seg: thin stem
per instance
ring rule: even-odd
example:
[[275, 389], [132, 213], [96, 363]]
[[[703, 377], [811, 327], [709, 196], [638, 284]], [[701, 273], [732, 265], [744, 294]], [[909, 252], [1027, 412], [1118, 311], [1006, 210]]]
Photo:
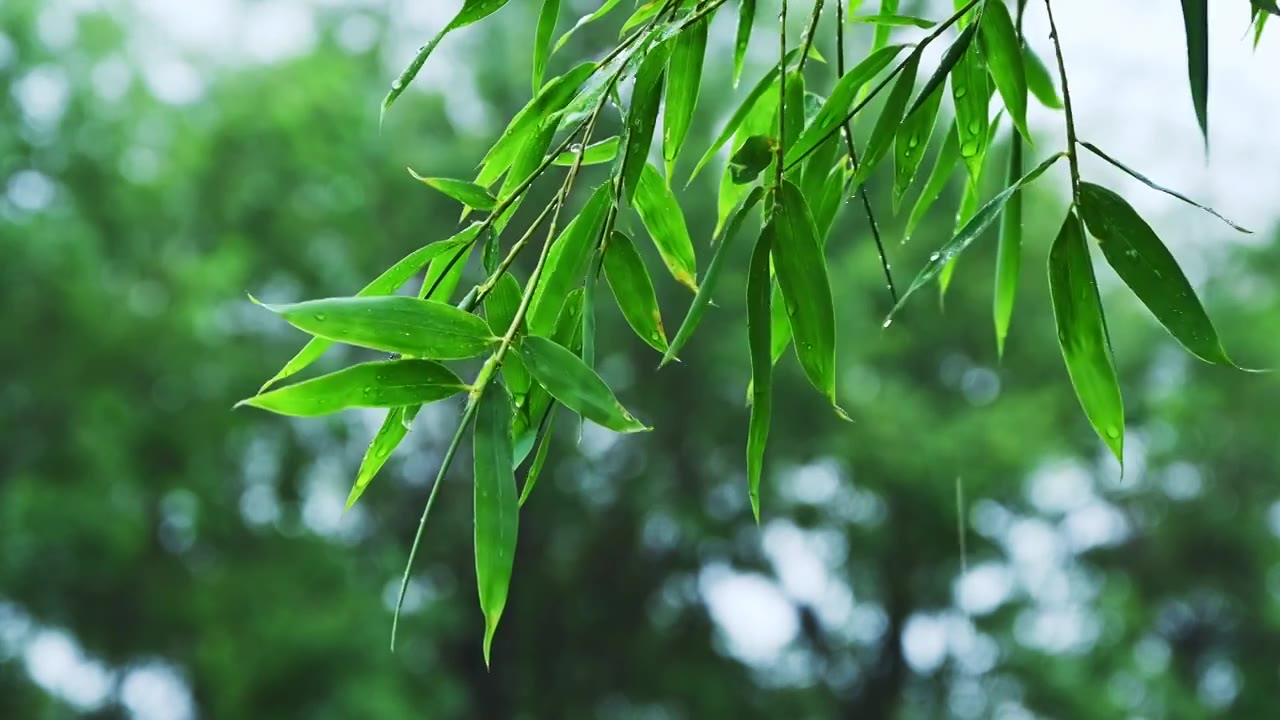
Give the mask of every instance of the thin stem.
[[1066, 121], [1067, 145], [1066, 151], [1069, 163], [1073, 193], [1073, 197], [1078, 203], [1080, 192], [1080, 176], [1078, 158], [1078, 144], [1071, 97], [1068, 84], [1068, 80], [1058, 31], [1052, 9], [1051, 0], [1045, 0], [1048, 19], [1050, 26], [1050, 36], [1053, 41], [1063, 92], [1063, 102]]
[[[881, 263], [892, 302], [896, 306], [898, 302], [898, 295], [877, 222], [874, 215], [868, 191], [864, 182], [860, 193], [863, 206]], [[836, 36], [837, 70], [838, 76], [843, 76], [845, 71], [844, 44], [843, 40], [844, 10], [843, 0], [837, 0]], [[854, 138], [848, 120], [842, 123], [843, 134], [852, 167], [856, 175], [859, 164]]]
[[775, 189], [781, 189], [783, 181], [786, 135], [786, 78], [787, 74], [785, 66], [786, 60], [786, 37], [788, 4], [787, 0], [782, 0], [780, 18], [779, 45], [779, 92], [778, 115], [779, 124], [776, 168]]
[[803, 39], [802, 48], [797, 69], [802, 73], [816, 34], [816, 30], [824, 5], [824, 0], [816, 0], [812, 14], [810, 23]]
[[[898, 63], [846, 116], [844, 122], [849, 122], [879, 94], [903, 69], [910, 58]], [[970, 10], [983, 0], [971, 0], [969, 2], [937, 27], [918, 44], [917, 51], [921, 51], [929, 44], [940, 36]], [[785, 169], [790, 169], [801, 162], [820, 147], [824, 141], [841, 131], [841, 126], [837, 126], [822, 136], [819, 141], [791, 162]]]

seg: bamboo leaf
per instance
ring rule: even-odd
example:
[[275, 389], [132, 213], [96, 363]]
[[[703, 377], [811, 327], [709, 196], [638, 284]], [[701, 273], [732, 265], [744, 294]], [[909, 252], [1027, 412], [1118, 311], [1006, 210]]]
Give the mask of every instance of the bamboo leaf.
[[493, 210], [497, 204], [497, 200], [485, 187], [468, 181], [456, 179], [422, 176], [411, 168], [407, 168], [410, 175], [420, 182], [471, 208], [483, 211]]
[[1103, 311], [1091, 262], [1079, 220], [1074, 211], [1070, 211], [1051, 249], [1048, 264], [1049, 283], [1061, 349], [1068, 372], [1080, 403], [1096, 432], [1123, 466], [1124, 417], [1123, 404], [1114, 366]]
[[519, 504], [521, 508], [528, 499], [545, 465], [551, 443], [556, 407], [551, 405], [546, 411], [547, 415], [537, 443], [537, 449], [532, 463], [526, 475], [519, 499]]
[[774, 223], [766, 226], [753, 251], [747, 281], [747, 319], [752, 373], [751, 392], [751, 407], [747, 448], [749, 491], [753, 514], [758, 525], [760, 519], [759, 488], [763, 472], [763, 463], [769, 429], [772, 406], [772, 371], [771, 310], [770, 257], [776, 231]]
[[[1014, 193], [1001, 218], [995, 275], [995, 285], [993, 311], [998, 355], [1002, 358], [1015, 303], [1021, 264], [1021, 252], [1023, 228], [1023, 199], [1020, 193]], [[1011, 140], [1007, 183], [1014, 183], [1022, 174], [1023, 138], [1015, 132]]]
[[905, 46], [895, 45], [877, 50], [839, 79], [814, 119], [795, 142], [787, 147], [786, 164], [789, 165], [812, 150], [843, 124], [861, 88], [889, 65]]
[[411, 62], [392, 84], [388, 93], [381, 104], [380, 120], [395, 101], [413, 80], [430, 55], [448, 33], [474, 23], [492, 14], [507, 4], [508, 0], [464, 0], [462, 8], [441, 31], [420, 48]]
[[409, 429], [406, 420], [406, 412], [408, 408], [401, 406], [388, 410], [383, 423], [368, 447], [360, 465], [357, 476], [344, 507], [349, 510], [364, 492], [382, 467], [407, 434]]
[[625, 120], [626, 129], [624, 151], [619, 169], [624, 197], [630, 203], [636, 194], [647, 160], [660, 109], [666, 64], [671, 52], [671, 43], [663, 43], [649, 51], [637, 72], [630, 105]]
[[735, 41], [734, 58], [733, 83], [734, 87], [738, 85], [743, 69], [751, 33], [753, 28], [757, 4], [756, 0], [741, 0], [738, 23]]
[[443, 302], [393, 295], [377, 297], [348, 297], [314, 300], [290, 304], [264, 306], [304, 332], [333, 341], [394, 353], [439, 360], [463, 359], [477, 356], [488, 350], [497, 339], [483, 319]]
[[[760, 98], [739, 128], [732, 147], [735, 155], [753, 137], [776, 137], [778, 128], [779, 114], [778, 109], [779, 93], [770, 91]], [[713, 240], [721, 235], [730, 216], [751, 191], [749, 186], [733, 182], [734, 168], [731, 162], [720, 176], [717, 199], [717, 222], [712, 236]]]
[[693, 24], [679, 34], [674, 40], [669, 65], [663, 126], [663, 154], [668, 177], [674, 177], [674, 167], [685, 142], [698, 102], [708, 35], [708, 20], [704, 19]]
[[605, 275], [624, 318], [640, 338], [660, 352], [666, 352], [668, 345], [657, 299], [651, 279], [642, 259], [630, 237], [616, 229], [610, 236], [603, 261]]
[[[506, 172], [531, 138], [537, 135], [545, 120], [566, 107], [597, 68], [596, 63], [588, 62], [576, 66], [564, 74], [550, 80], [533, 99], [515, 115], [484, 157], [481, 170], [475, 183], [488, 187]], [[544, 151], [536, 154], [536, 159], [541, 161]], [[554, 123], [550, 128], [551, 133], [555, 130]]]
[[874, 15], [850, 15], [847, 22], [861, 24], [871, 24], [884, 27], [914, 27], [922, 29], [928, 29], [936, 26], [938, 22], [922, 18], [912, 16], [893, 14], [878, 14]]
[[885, 103], [865, 149], [854, 182], [855, 186], [861, 186], [890, 149], [903, 121], [905, 109], [913, 91], [921, 54], [917, 51], [912, 53], [906, 61]]
[[553, 161], [556, 166], [572, 166], [577, 160], [578, 154], [582, 156], [580, 166], [587, 166], [604, 164], [615, 160], [619, 149], [620, 141], [619, 137], [614, 136], [599, 142], [590, 144], [578, 151], [571, 150], [560, 153]]
[[955, 41], [948, 48], [941, 59], [934, 73], [924, 85], [912, 106], [906, 114], [908, 118], [919, 110], [933, 92], [942, 86], [953, 69], [965, 54], [973, 39], [976, 27], [971, 25], [962, 31]]
[[1004, 2], [985, 3], [981, 23], [980, 40], [990, 78], [998, 91], [1018, 131], [1031, 143], [1031, 137], [1026, 120], [1027, 106], [1027, 84], [1020, 41], [1012, 19]]
[[587, 15], [583, 16], [566, 32], [557, 40], [552, 50], [552, 54], [560, 50], [567, 42], [573, 34], [583, 27], [604, 17], [619, 4], [620, 0], [605, 0], [597, 10]]
[[279, 414], [302, 417], [322, 416], [350, 408], [388, 408], [429, 403], [450, 397], [467, 389], [467, 385], [445, 366], [430, 360], [407, 359], [403, 360], [363, 363], [332, 373], [257, 395], [239, 402], [236, 406], [252, 406]]
[[599, 376], [567, 348], [546, 337], [531, 335], [523, 339], [518, 352], [532, 375], [556, 400], [583, 417], [614, 431], [624, 433], [644, 431], [650, 429], [633, 417], [617, 400], [613, 393]]
[[1207, 113], [1208, 91], [1208, 0], [1182, 0], [1183, 15], [1187, 46], [1188, 70], [1191, 93], [1198, 123], [1206, 144], [1208, 140], [1208, 118]]
[[761, 135], [756, 135], [748, 138], [734, 153], [729, 160], [728, 169], [729, 175], [733, 183], [739, 185], [748, 185], [754, 182], [776, 159], [777, 147], [773, 138]]
[[[873, 52], [886, 46], [888, 42], [892, 28], [892, 26], [885, 24], [876, 24], [873, 40], [872, 48]], [[899, 0], [881, 0], [879, 8], [879, 12], [881, 16], [892, 16], [896, 15], [899, 5]]]
[[[497, 333], [505, 333], [516, 317], [522, 294], [520, 284], [508, 271], [500, 277], [484, 301], [484, 305], [490, 327]], [[503, 359], [502, 372], [507, 386], [515, 397], [521, 397], [529, 391], [531, 381], [527, 372], [519, 358], [509, 355]]]
[[604, 184], [596, 189], [577, 216], [569, 223], [555, 240], [549, 252], [545, 268], [532, 298], [527, 320], [527, 325], [531, 334], [544, 333], [550, 331], [571, 289], [579, 284], [585, 273], [611, 198], [610, 185]]
[[779, 207], [770, 223], [775, 241], [771, 243], [771, 253], [775, 271], [785, 304], [800, 365], [811, 383], [835, 405], [835, 325], [834, 308], [825, 259], [810, 210], [799, 189], [785, 180], [779, 194]]
[[910, 296], [936, 277], [948, 263], [970, 246], [998, 217], [1013, 194], [1040, 176], [1062, 157], [1064, 153], [1057, 153], [1046, 160], [991, 199], [944, 245], [930, 256], [924, 267], [916, 277], [890, 313], [888, 321], [903, 307]]
[[929, 209], [942, 193], [960, 157], [957, 129], [953, 126], [946, 129], [946, 136], [926, 183], [911, 211], [905, 230], [903, 242], [907, 242]]
[[474, 429], [474, 539], [477, 585], [480, 605], [485, 618], [485, 631], [483, 649], [486, 666], [490, 664], [491, 644], [507, 600], [514, 561], [518, 532], [519, 503], [512, 461], [511, 433], [513, 410], [510, 395], [500, 383], [493, 382], [483, 393], [479, 401]]
[[897, 211], [905, 194], [912, 184], [922, 162], [935, 126], [943, 95], [940, 87], [926, 99], [920, 110], [903, 120], [894, 140], [895, 160], [895, 170], [893, 196], [893, 209]]
[[979, 180], [988, 143], [989, 120], [988, 115], [990, 92], [985, 62], [978, 46], [972, 46], [954, 67], [951, 74], [952, 95], [956, 113], [956, 125], [959, 135], [961, 157], [967, 166], [971, 179], [976, 184]]
[[1024, 71], [1028, 89], [1043, 106], [1052, 109], [1063, 109], [1063, 104], [1058, 95], [1052, 74], [1044, 63], [1029, 45], [1024, 43], [1021, 50], [1023, 58]]
[[697, 292], [696, 254], [679, 204], [670, 188], [653, 165], [645, 164], [641, 168], [634, 200], [635, 209], [673, 277], [682, 284]]
[[1238, 368], [1228, 356], [1213, 325], [1189, 281], [1170, 252], [1152, 229], [1124, 199], [1112, 191], [1091, 183], [1082, 183], [1080, 190], [1080, 212], [1091, 234], [1097, 239], [1105, 258], [1119, 276], [1165, 328], [1192, 354], [1206, 362]]

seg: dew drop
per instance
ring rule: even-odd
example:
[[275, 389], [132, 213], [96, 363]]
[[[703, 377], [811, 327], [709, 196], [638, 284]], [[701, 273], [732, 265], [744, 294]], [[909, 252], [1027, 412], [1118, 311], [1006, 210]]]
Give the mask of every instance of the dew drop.
[[978, 134], [981, 129], [981, 125], [979, 121], [975, 120], [970, 122], [969, 127], [969, 132], [972, 134]]
[[887, 317], [882, 324], [882, 328], [886, 328], [886, 329], [890, 327], [893, 321], [892, 317]]
[[1110, 426], [1105, 430], [1109, 438], [1115, 439], [1120, 437], [1120, 430], [1114, 426]]
[[314, 316], [314, 320], [318, 322], [323, 322], [327, 320], [327, 315], [323, 313], [315, 313]]
[[935, 252], [930, 255], [929, 262], [936, 262], [941, 259], [941, 253]]
[[398, 78], [392, 83], [391, 88], [392, 90], [397, 92], [402, 90], [404, 86], [403, 82]]
[[917, 137], [914, 136], [910, 138], [909, 137], [908, 146], [911, 150], [915, 148], [919, 145], [919, 141]]
[[978, 147], [976, 142], [971, 141], [963, 144], [961, 150], [962, 156], [967, 157], [971, 157], [977, 154]]
[[955, 88], [954, 94], [954, 98], [958, 100], [964, 98], [967, 94], [967, 88], [963, 87]]
[[580, 143], [574, 143], [570, 146], [569, 151], [574, 154], [580, 154], [583, 150], [583, 145]]

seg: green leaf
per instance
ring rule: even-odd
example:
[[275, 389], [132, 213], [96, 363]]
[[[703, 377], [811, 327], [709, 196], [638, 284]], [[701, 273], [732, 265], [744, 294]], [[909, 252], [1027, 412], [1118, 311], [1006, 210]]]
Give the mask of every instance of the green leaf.
[[574, 151], [566, 151], [561, 153], [554, 159], [553, 163], [558, 166], [572, 166], [580, 153], [582, 158], [580, 165], [585, 166], [604, 164], [615, 160], [619, 149], [620, 140], [616, 135], [609, 138], [582, 148], [580, 152]]
[[[777, 92], [769, 92], [760, 98], [739, 128], [732, 147], [735, 154], [754, 136], [776, 136], [779, 118], [778, 105], [779, 97]], [[717, 222], [712, 236], [713, 240], [720, 235], [734, 210], [751, 191], [750, 186], [733, 183], [733, 167], [730, 163], [721, 175], [717, 198]]]
[[[474, 243], [480, 225], [473, 225], [447, 240], [432, 243], [413, 252], [385, 271], [357, 293], [357, 298], [392, 294], [434, 259], [444, 254]], [[320, 338], [313, 338], [274, 376], [263, 385], [259, 392], [264, 391], [272, 385], [306, 368], [322, 355], [334, 342]]]
[[784, 109], [783, 113], [785, 125], [780, 133], [783, 150], [794, 146], [805, 128], [806, 108], [806, 88], [804, 74], [797, 67], [785, 74], [783, 80], [785, 84], [784, 93]]
[[915, 178], [932, 136], [941, 104], [943, 94], [940, 87], [925, 101], [920, 110], [903, 120], [894, 141], [895, 159], [895, 170], [893, 196], [893, 208], [896, 213]]
[[1190, 353], [1209, 363], [1237, 367], [1225, 352], [1217, 333], [1190, 283], [1174, 258], [1152, 229], [1124, 199], [1110, 190], [1091, 183], [1082, 183], [1080, 189], [1080, 212], [1091, 234], [1097, 239], [1106, 259], [1118, 275], [1159, 321]]
[[624, 36], [631, 30], [651, 20], [666, 5], [666, 0], [652, 0], [642, 5], [625, 21], [620, 31], [619, 37]]
[[[504, 334], [516, 318], [522, 294], [520, 283], [508, 272], [502, 275], [484, 300], [484, 306], [490, 326], [496, 334]], [[517, 357], [509, 355], [503, 359], [502, 372], [508, 388], [517, 398], [525, 395], [529, 390], [531, 380], [522, 362]]]
[[988, 142], [989, 119], [988, 114], [990, 91], [984, 59], [978, 46], [973, 46], [953, 68], [951, 75], [952, 94], [956, 113], [956, 125], [959, 135], [961, 156], [969, 170], [970, 177], [975, 183], [979, 180]]
[[537, 446], [533, 462], [526, 474], [525, 481], [520, 494], [519, 502], [520, 508], [524, 505], [531, 493], [545, 465], [551, 443], [556, 407], [551, 405], [546, 411], [546, 417]]
[[990, 77], [999, 93], [1018, 131], [1031, 143], [1031, 136], [1026, 122], [1027, 104], [1027, 81], [1022, 59], [1021, 42], [1007, 8], [1003, 2], [989, 2], [984, 5], [980, 34], [981, 45]]
[[363, 458], [355, 481], [347, 499], [345, 508], [349, 510], [364, 492], [382, 467], [407, 434], [409, 429], [406, 422], [406, 407], [392, 407], [387, 413], [383, 423], [370, 444]]
[[670, 272], [676, 280], [697, 292], [695, 251], [679, 204], [670, 188], [653, 165], [646, 164], [642, 166], [634, 199], [635, 208]]
[[432, 261], [426, 272], [418, 295], [419, 299], [449, 303], [462, 277], [468, 259], [474, 247], [473, 243], [461, 248], [448, 256], [442, 256]]
[[797, 354], [804, 372], [814, 386], [835, 405], [835, 324], [834, 307], [825, 258], [809, 208], [798, 188], [785, 180], [779, 195], [779, 206], [770, 222], [773, 227], [772, 260], [785, 303]]
[[[1021, 263], [1021, 252], [1023, 228], [1023, 200], [1020, 193], [1014, 193], [1002, 216], [997, 254], [993, 311], [998, 355], [1002, 358], [1015, 303]], [[1022, 160], [1023, 150], [1022, 137], [1015, 132], [1011, 140], [1007, 183], [1014, 183], [1022, 174]]]
[[579, 358], [563, 346], [546, 337], [531, 335], [523, 339], [518, 351], [532, 375], [555, 399], [576, 413], [606, 428], [623, 433], [645, 431], [650, 429], [637, 420], [622, 406], [602, 379]]
[[471, 208], [483, 211], [491, 211], [497, 206], [497, 199], [483, 186], [464, 180], [422, 176], [411, 168], [406, 168], [412, 177], [453, 199]]
[[733, 83], [734, 87], [738, 85], [742, 72], [751, 34], [753, 27], [757, 4], [756, 0], [741, 0], [735, 43], [734, 58]]
[[432, 52], [448, 33], [481, 20], [497, 11], [507, 4], [508, 0], [464, 0], [462, 8], [442, 30], [419, 49], [413, 60], [392, 84], [388, 93], [381, 104], [380, 120], [395, 101], [413, 80]]
[[1206, 145], [1208, 141], [1207, 116], [1208, 88], [1208, 35], [1207, 0], [1182, 0], [1183, 17], [1186, 36], [1189, 79], [1191, 92], [1198, 122]]
[[1201, 204], [1181, 193], [1160, 185], [1109, 155], [1093, 144], [1088, 142], [1080, 142], [1083, 146], [1102, 159], [1153, 189], [1168, 195], [1214, 216], [1239, 232], [1252, 235], [1252, 231], [1236, 223], [1209, 207]]
[[[596, 63], [588, 62], [578, 65], [564, 74], [549, 81], [535, 97], [515, 115], [483, 159], [482, 168], [476, 180], [478, 185], [489, 186], [506, 172], [531, 138], [537, 134], [547, 118], [566, 107], [597, 68]], [[546, 154], [544, 149], [535, 155], [539, 161]]]
[[564, 33], [556, 42], [552, 50], [553, 54], [562, 48], [572, 35], [577, 31], [586, 25], [599, 20], [612, 10], [619, 4], [620, 0], [605, 0], [599, 8], [592, 13], [581, 17], [570, 30]]
[[[873, 52], [886, 46], [888, 42], [892, 28], [892, 25], [882, 24], [876, 24], [873, 40], [872, 50]], [[879, 8], [879, 12], [881, 16], [891, 16], [896, 15], [899, 5], [899, 0], [881, 0]]]
[[417, 357], [441, 360], [462, 359], [478, 356], [486, 351], [498, 340], [483, 319], [443, 302], [393, 295], [377, 297], [347, 297], [322, 299], [290, 304], [264, 306], [301, 330], [332, 341]]
[[625, 120], [626, 138], [621, 165], [619, 169], [624, 197], [630, 203], [636, 194], [647, 160], [660, 109], [666, 64], [671, 52], [671, 43], [664, 43], [650, 50], [637, 72], [630, 105]]
[[862, 156], [854, 181], [855, 186], [862, 185], [882, 159], [886, 156], [902, 123], [906, 106], [911, 97], [915, 82], [920, 60], [920, 54], [917, 50], [908, 57], [885, 103]]
[[765, 169], [771, 165], [776, 157], [776, 144], [772, 138], [761, 135], [756, 135], [748, 138], [731, 157], [729, 161], [728, 170], [733, 183], [739, 185], [747, 185], [753, 183]]
[[1026, 82], [1029, 90], [1043, 106], [1052, 109], [1063, 109], [1063, 104], [1058, 95], [1053, 77], [1048, 68], [1030, 46], [1024, 43], [1022, 47], [1023, 64]]
[[542, 86], [545, 72], [551, 53], [551, 43], [555, 28], [558, 21], [561, 7], [561, 0], [543, 0], [535, 35], [532, 64], [532, 87], [535, 95]]
[[[544, 121], [531, 132], [512, 160], [502, 184], [499, 194], [500, 201], [507, 201], [507, 209], [500, 214], [493, 227], [494, 233], [501, 233], [527, 196], [525, 193], [517, 197], [513, 195], [541, 166], [556, 134], [556, 123], [552, 121]], [[489, 168], [482, 168], [482, 174]]]
[[906, 114], [908, 118], [918, 111], [934, 91], [941, 87], [952, 70], [965, 54], [974, 37], [976, 26], [971, 25], [962, 31], [955, 41], [948, 48], [941, 59], [934, 73], [925, 84], [916, 100]]
[[774, 222], [766, 226], [753, 251], [747, 281], [747, 318], [752, 374], [751, 389], [751, 407], [747, 447], [749, 493], [753, 514], [758, 525], [760, 519], [759, 488], [763, 471], [763, 463], [769, 429], [772, 404], [772, 369], [771, 310], [770, 257], [776, 230]]
[[363, 363], [332, 373], [257, 395], [239, 402], [236, 407], [248, 405], [283, 415], [303, 417], [321, 416], [350, 408], [387, 408], [428, 403], [447, 398], [466, 390], [468, 386], [446, 367], [434, 361], [417, 359]]
[[875, 15], [850, 15], [847, 22], [862, 24], [871, 24], [884, 27], [912, 27], [927, 29], [935, 27], [938, 22], [918, 17], [893, 14], [879, 14]]
[[640, 255], [630, 237], [616, 229], [610, 236], [603, 261], [605, 275], [624, 318], [640, 338], [660, 352], [666, 352], [668, 345], [654, 288], [648, 272]]
[[956, 128], [952, 126], [945, 130], [946, 136], [926, 183], [911, 211], [905, 230], [904, 243], [909, 239], [931, 206], [940, 196], [952, 174], [953, 170], [960, 159], [959, 142]]
[[611, 202], [611, 186], [605, 183], [596, 189], [577, 216], [564, 229], [552, 245], [540, 280], [532, 298], [526, 324], [531, 334], [544, 333], [550, 331], [571, 289], [580, 283], [587, 268], [607, 210]]
[[1074, 211], [1070, 211], [1050, 251], [1048, 266], [1049, 284], [1062, 354], [1075, 391], [1085, 413], [1099, 436], [1123, 465], [1124, 417], [1123, 404], [1114, 366], [1103, 311], [1091, 262], [1079, 220]]
[[669, 65], [663, 126], [663, 154], [668, 176], [672, 178], [676, 161], [684, 144], [693, 119], [699, 96], [708, 36], [708, 20], [704, 19], [693, 24], [679, 34], [674, 40]]
[[[737, 108], [713, 143], [699, 160], [690, 176], [688, 183], [691, 183], [705, 165], [710, 162], [724, 145], [730, 141], [756, 105], [757, 101], [772, 87], [779, 74], [779, 70], [784, 65], [780, 63], [766, 73]], [[791, 62], [800, 51], [799, 47], [789, 51], [785, 59], [787, 63]]]
[[519, 500], [514, 474], [511, 430], [514, 411], [509, 393], [500, 383], [494, 382], [485, 389], [479, 401], [474, 429], [474, 541], [477, 585], [480, 605], [485, 618], [485, 631], [483, 648], [486, 667], [490, 662], [491, 644], [508, 597], [518, 533]]
[[991, 225], [1004, 209], [1011, 196], [1023, 187], [1036, 179], [1063, 157], [1064, 153], [1057, 153], [1046, 160], [991, 199], [946, 243], [936, 252], [931, 255], [924, 267], [916, 277], [890, 313], [889, 320], [903, 307], [910, 296], [937, 276], [947, 263], [959, 255]]
[[836, 83], [830, 95], [811, 124], [806, 128], [797, 141], [787, 148], [786, 164], [790, 165], [825, 140], [843, 124], [861, 88], [890, 64], [905, 46], [895, 45], [877, 50], [856, 66], [843, 75]]

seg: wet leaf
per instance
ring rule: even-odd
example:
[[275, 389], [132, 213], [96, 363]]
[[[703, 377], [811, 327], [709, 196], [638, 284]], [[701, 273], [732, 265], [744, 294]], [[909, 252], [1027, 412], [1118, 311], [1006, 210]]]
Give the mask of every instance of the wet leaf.
[[[755, 136], [776, 137], [778, 128], [778, 94], [775, 90], [762, 96], [739, 128], [732, 147], [736, 154], [750, 138]], [[733, 168], [729, 163], [721, 176], [718, 189], [717, 202], [717, 220], [713, 235], [713, 239], [720, 235], [732, 212], [752, 190], [748, 185], [734, 183], [732, 178]]]
[[687, 287], [697, 291], [695, 251], [679, 204], [670, 188], [653, 165], [645, 164], [641, 169], [637, 190], [633, 199], [635, 208], [667, 267], [676, 280]]
[[728, 169], [733, 183], [740, 185], [746, 185], [752, 183], [759, 177], [761, 173], [771, 165], [776, 155], [776, 144], [772, 137], [756, 135], [748, 138], [730, 159]]
[[563, 47], [572, 36], [581, 28], [604, 17], [619, 4], [620, 0], [605, 0], [598, 9], [587, 15], [580, 17], [578, 21], [566, 32], [557, 40], [552, 50], [552, 55]]
[[779, 206], [770, 222], [774, 240], [771, 245], [773, 264], [786, 307], [798, 358], [808, 380], [835, 405], [835, 325], [834, 308], [825, 259], [810, 210], [798, 188], [785, 180], [779, 194]]
[[873, 53], [839, 79], [814, 119], [795, 142], [787, 147], [786, 164], [790, 165], [824, 141], [844, 123], [861, 88], [889, 65], [905, 46], [896, 45], [883, 48]]
[[[498, 335], [505, 334], [515, 319], [521, 299], [522, 291], [519, 282], [508, 272], [502, 275], [484, 300], [484, 306], [491, 329]], [[502, 372], [507, 385], [514, 396], [521, 397], [528, 392], [531, 381], [526, 370], [518, 357], [508, 355], [503, 359]]]
[[651, 49], [637, 71], [635, 84], [625, 122], [626, 128], [624, 148], [620, 170], [623, 194], [628, 202], [632, 202], [646, 166], [661, 103], [666, 65], [671, 52], [672, 43], [668, 42]]
[[[1002, 357], [1015, 303], [1021, 264], [1021, 251], [1023, 228], [1023, 199], [1020, 193], [1013, 193], [1001, 218], [1000, 232], [995, 273], [995, 285], [993, 311], [998, 355]], [[1022, 137], [1015, 132], [1011, 140], [1007, 183], [1014, 183], [1022, 174]]]
[[1027, 84], [1020, 41], [1012, 19], [1004, 2], [990, 2], [985, 4], [981, 22], [980, 41], [990, 78], [999, 92], [1006, 108], [1019, 132], [1030, 142], [1031, 138], [1026, 121], [1027, 105]]
[[870, 24], [889, 27], [912, 27], [927, 29], [935, 27], [938, 22], [918, 17], [893, 14], [879, 14], [875, 15], [851, 15], [848, 19], [849, 23]]
[[406, 168], [412, 177], [422, 183], [471, 208], [484, 211], [493, 210], [497, 204], [497, 199], [483, 186], [464, 180], [422, 176], [411, 168]]
[[322, 416], [350, 408], [386, 408], [424, 404], [451, 397], [467, 389], [467, 385], [445, 366], [430, 360], [409, 359], [364, 363], [312, 379], [279, 388], [241, 401], [235, 407], [252, 406], [279, 414], [302, 417]]
[[741, 0], [739, 12], [739, 19], [735, 40], [733, 82], [734, 86], [738, 85], [742, 73], [751, 33], [753, 28], [757, 4], [756, 0]]
[[624, 318], [640, 338], [660, 352], [665, 352], [668, 345], [654, 288], [648, 272], [640, 255], [630, 237], [620, 231], [614, 231], [610, 236], [603, 261], [605, 275]]
[[1123, 466], [1124, 415], [1123, 404], [1114, 366], [1104, 315], [1091, 262], [1079, 220], [1074, 211], [1070, 211], [1050, 251], [1048, 267], [1049, 283], [1062, 354], [1078, 399], [1096, 432]]
[[893, 209], [897, 211], [905, 194], [914, 180], [926, 152], [935, 127], [943, 95], [942, 88], [937, 88], [918, 111], [903, 120], [894, 140], [895, 160], [895, 171], [893, 197]]
[[978, 45], [971, 47], [951, 72], [952, 95], [956, 113], [956, 125], [959, 135], [961, 156], [969, 170], [970, 177], [975, 183], [979, 181], [988, 142], [989, 121], [988, 114], [990, 90], [985, 62]]
[[349, 510], [364, 492], [382, 467], [407, 434], [409, 429], [406, 422], [406, 407], [394, 407], [388, 411], [380, 428], [367, 449], [358, 471], [357, 476], [344, 507]]
[[[886, 46], [888, 42], [892, 28], [892, 25], [882, 24], [876, 24], [872, 48], [873, 51], [877, 50]], [[899, 0], [881, 0], [879, 8], [879, 12], [881, 16], [893, 16], [897, 14], [899, 4]]]
[[752, 254], [747, 281], [747, 318], [752, 374], [751, 389], [751, 407], [747, 449], [749, 493], [753, 514], [758, 525], [760, 518], [759, 488], [763, 472], [763, 463], [771, 416], [772, 402], [771, 307], [770, 258], [775, 232], [775, 224], [769, 223], [759, 239]]
[[[604, 140], [588, 145], [581, 150], [581, 166], [588, 166], [609, 163], [616, 159], [620, 143], [619, 137], [614, 136]], [[554, 164], [560, 166], [572, 166], [577, 159], [578, 152], [566, 151], [556, 156]]]
[[[510, 169], [512, 164], [531, 138], [536, 136], [547, 118], [566, 107], [597, 68], [596, 63], [588, 62], [577, 65], [567, 72], [549, 81], [535, 97], [515, 115], [484, 157], [481, 170], [476, 179], [478, 185], [489, 186]], [[534, 155], [540, 161], [545, 154], [545, 149]], [[552, 124], [549, 129], [552, 133], [556, 129]]]
[[905, 109], [913, 90], [921, 56], [917, 50], [909, 56], [890, 93], [883, 106], [879, 117], [861, 158], [860, 164], [854, 182], [855, 186], [861, 186], [889, 151], [903, 121]]
[[679, 34], [674, 40], [669, 65], [663, 126], [663, 154], [668, 177], [673, 177], [675, 163], [685, 142], [698, 103], [708, 36], [708, 20], [704, 19], [693, 24]]
[[535, 35], [532, 63], [532, 85], [535, 95], [542, 86], [546, 68], [551, 54], [551, 43], [555, 28], [558, 21], [561, 7], [561, 0], [543, 0]]
[[929, 176], [909, 215], [903, 242], [908, 241], [929, 209], [942, 193], [956, 165], [960, 160], [959, 142], [956, 128], [953, 126], [946, 129], [946, 136]]
[[1052, 109], [1063, 109], [1063, 104], [1058, 95], [1053, 77], [1048, 68], [1030, 46], [1024, 43], [1022, 47], [1023, 64], [1026, 81], [1029, 90], [1043, 106]]
[[600, 233], [605, 214], [611, 202], [611, 186], [605, 183], [596, 189], [577, 216], [564, 228], [551, 247], [543, 273], [532, 298], [526, 325], [532, 335], [550, 331], [570, 291], [581, 282]]
[[474, 456], [474, 541], [477, 585], [480, 605], [485, 618], [485, 631], [483, 649], [486, 666], [490, 663], [491, 644], [506, 603], [513, 569], [518, 532], [519, 503], [512, 461], [511, 430], [514, 411], [508, 391], [499, 383], [493, 382], [484, 391], [476, 411], [473, 446]]
[[1189, 82], [1198, 123], [1207, 145], [1208, 139], [1207, 117], [1209, 52], [1208, 45], [1208, 0], [1182, 0], [1183, 17], [1186, 35]]
[[545, 465], [551, 443], [556, 407], [552, 406], [547, 409], [547, 416], [537, 442], [537, 449], [532, 463], [526, 475], [519, 499], [519, 504], [521, 508], [528, 499]]
[[649, 428], [637, 420], [622, 406], [602, 379], [579, 358], [563, 346], [546, 337], [530, 335], [521, 342], [518, 352], [532, 375], [556, 400], [581, 416], [611, 430], [624, 433], [645, 431]]
[[975, 32], [976, 26], [971, 25], [964, 29], [953, 43], [945, 52], [933, 74], [925, 84], [916, 100], [906, 114], [908, 118], [920, 109], [929, 98], [931, 94], [943, 84], [952, 70], [965, 54], [972, 42]]

